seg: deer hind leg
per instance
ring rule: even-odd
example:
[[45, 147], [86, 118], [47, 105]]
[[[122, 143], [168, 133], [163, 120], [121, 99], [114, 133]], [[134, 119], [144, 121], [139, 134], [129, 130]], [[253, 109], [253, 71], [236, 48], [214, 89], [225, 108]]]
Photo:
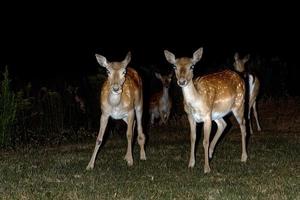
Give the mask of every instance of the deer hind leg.
[[209, 157], [211, 160], [214, 150], [216, 144], [223, 132], [227, 125], [227, 123], [225, 122], [223, 118], [219, 119], [214, 121], [216, 122], [218, 128], [216, 133], [210, 145], [209, 150]]
[[100, 128], [96, 142], [95, 148], [90, 161], [87, 167], [86, 166], [86, 170], [90, 170], [94, 168], [94, 164], [96, 157], [98, 151], [100, 146], [101, 146], [103, 138], [107, 124], [108, 120], [108, 116], [106, 116], [102, 114], [100, 120]]
[[233, 110], [233, 113], [239, 124], [241, 130], [242, 146], [242, 153], [241, 160], [242, 162], [246, 162], [247, 158], [246, 145], [246, 128], [244, 115], [243, 108], [242, 106], [241, 108], [239, 108], [235, 110]]
[[126, 154], [124, 158], [127, 162], [128, 167], [133, 165], [132, 148], [132, 138], [133, 134], [134, 118], [134, 111], [132, 111], [128, 113], [128, 117], [123, 120], [127, 123], [127, 133], [126, 131], [127, 139], [127, 150]]
[[257, 119], [256, 116], [257, 116], [256, 109], [256, 97], [251, 97], [249, 101], [249, 105], [248, 118], [249, 125], [250, 131], [251, 136], [253, 133], [252, 123], [251, 116], [252, 112], [251, 114], [252, 108], [253, 108], [255, 118]]
[[145, 143], [145, 136], [143, 132], [142, 123], [142, 116], [143, 112], [142, 109], [136, 109], [137, 126], [138, 130], [138, 143], [140, 147], [140, 160], [146, 160], [146, 156], [144, 147]]
[[253, 110], [256, 122], [258, 131], [261, 131], [261, 127], [259, 122], [258, 117], [256, 106], [256, 101], [254, 101], [253, 108]]
[[253, 131], [251, 117], [251, 111], [252, 105], [249, 105], [248, 116], [248, 120], [250, 132], [251, 136], [253, 133]]

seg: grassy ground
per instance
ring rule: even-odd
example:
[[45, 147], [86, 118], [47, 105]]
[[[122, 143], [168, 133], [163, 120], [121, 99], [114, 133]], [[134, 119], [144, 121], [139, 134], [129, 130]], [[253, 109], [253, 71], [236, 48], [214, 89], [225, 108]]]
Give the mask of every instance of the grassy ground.
[[86, 171], [85, 168], [88, 163], [94, 147], [94, 140], [87, 144], [70, 145], [53, 148], [33, 148], [7, 152], [0, 152], [0, 199], [7, 199], [244, 199], [300, 199], [300, 156], [299, 133], [289, 133], [272, 131], [256, 132], [249, 140], [248, 150], [249, 158], [247, 163], [240, 163], [241, 151], [240, 135], [238, 130], [232, 130], [225, 135], [217, 146], [211, 165], [212, 172], [208, 174], [203, 173], [203, 160], [202, 136], [199, 130], [200, 141], [196, 153], [196, 164], [194, 169], [188, 169], [189, 148], [190, 150], [188, 127], [182, 128], [178, 127], [174, 128], [162, 127], [152, 128], [150, 132], [146, 150], [147, 161], [139, 161], [139, 147], [135, 143], [134, 150], [134, 163], [133, 167], [128, 167], [123, 159], [126, 151], [126, 142], [125, 137], [118, 134], [112, 134], [99, 152], [93, 171]]

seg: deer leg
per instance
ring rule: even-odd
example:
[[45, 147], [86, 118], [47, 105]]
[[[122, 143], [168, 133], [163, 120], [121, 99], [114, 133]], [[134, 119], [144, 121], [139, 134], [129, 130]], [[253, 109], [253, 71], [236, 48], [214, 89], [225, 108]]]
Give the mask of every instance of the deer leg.
[[223, 132], [226, 127], [227, 123], [225, 122], [223, 118], [216, 120], [215, 121], [218, 127], [217, 131], [210, 145], [209, 150], [209, 157], [211, 160], [214, 150], [216, 144]]
[[212, 123], [211, 118], [208, 118], [204, 120], [204, 133], [203, 144], [205, 156], [205, 162], [204, 169], [204, 173], [209, 173], [211, 170], [209, 164], [208, 154], [209, 152], [208, 153], [209, 147], [209, 140], [211, 129]]
[[242, 153], [241, 160], [242, 162], [246, 162], [247, 158], [246, 145], [246, 133], [245, 118], [243, 116], [243, 109], [238, 109], [240, 110], [234, 110], [233, 113], [235, 116], [240, 126], [242, 139]]
[[166, 120], [165, 118], [166, 122], [167, 122], [169, 118], [170, 114], [170, 110], [168, 110], [166, 114]]
[[100, 146], [101, 146], [103, 137], [104, 135], [108, 120], [108, 116], [107, 116], [103, 114], [102, 113], [100, 120], [100, 128], [96, 142], [95, 148], [90, 161], [87, 167], [86, 166], [86, 170], [90, 170], [94, 168], [94, 164], [96, 157], [98, 151]]
[[152, 126], [154, 123], [155, 116], [154, 113], [151, 113], [151, 119], [150, 122]]
[[128, 167], [133, 165], [132, 148], [132, 139], [133, 133], [134, 117], [134, 111], [130, 111], [128, 114], [127, 118], [124, 119], [124, 120], [127, 124], [127, 133], [126, 131], [127, 139], [127, 150], [126, 154], [124, 158], [127, 162]]
[[253, 133], [253, 131], [251, 117], [251, 112], [253, 105], [254, 102], [252, 98], [250, 98], [249, 103], [248, 107], [249, 105], [248, 112], [248, 120], [250, 132], [251, 136]]
[[159, 111], [160, 118], [159, 125], [163, 125], [161, 124], [165, 123], [164, 111], [163, 113], [163, 111]]
[[190, 135], [191, 147], [189, 163], [188, 167], [191, 168], [193, 168], [195, 164], [195, 150], [196, 134], [196, 123], [191, 114], [190, 115], [189, 113], [188, 118], [190, 125]]
[[256, 106], [256, 101], [254, 101], [253, 108], [255, 118], [257, 126], [258, 131], [261, 131], [261, 127], [259, 123], [257, 111]]
[[142, 109], [136, 109], [137, 126], [138, 130], [138, 143], [140, 147], [140, 160], [146, 160], [146, 156], [144, 148], [145, 142], [145, 136], [143, 132], [142, 123], [142, 116], [143, 112]]
[[250, 132], [251, 136], [253, 133], [252, 123], [251, 118], [251, 111], [252, 105], [249, 105], [248, 118], [248, 120]]

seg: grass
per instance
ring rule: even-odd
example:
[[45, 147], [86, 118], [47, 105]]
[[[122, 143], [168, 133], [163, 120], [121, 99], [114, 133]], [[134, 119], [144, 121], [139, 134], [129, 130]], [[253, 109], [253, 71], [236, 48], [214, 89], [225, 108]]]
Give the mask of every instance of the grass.
[[200, 141], [196, 153], [196, 164], [194, 169], [188, 169], [189, 148], [190, 150], [188, 128], [178, 128], [158, 127], [150, 129], [146, 152], [147, 156], [147, 161], [139, 161], [139, 146], [135, 142], [134, 151], [134, 163], [133, 167], [128, 167], [123, 159], [127, 146], [125, 137], [118, 134], [111, 134], [105, 144], [99, 151], [94, 170], [90, 171], [85, 170], [94, 147], [94, 141], [75, 145], [61, 146], [54, 148], [40, 148], [20, 149], [16, 151], [0, 152], [0, 199], [7, 199], [244, 199], [300, 199], [300, 157], [299, 133], [281, 133], [271, 130], [260, 133], [255, 132], [250, 138], [248, 148], [249, 157], [247, 163], [240, 163], [241, 150], [240, 135], [238, 130], [232, 130], [226, 134], [216, 148], [214, 156], [210, 163], [212, 171], [209, 175], [203, 173], [203, 160], [202, 136], [199, 131]]

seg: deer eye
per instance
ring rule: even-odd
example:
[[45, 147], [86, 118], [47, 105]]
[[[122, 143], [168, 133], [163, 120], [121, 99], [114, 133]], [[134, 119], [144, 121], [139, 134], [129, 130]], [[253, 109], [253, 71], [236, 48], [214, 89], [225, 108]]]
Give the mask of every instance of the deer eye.
[[176, 69], [176, 65], [172, 64], [174, 65], [172, 65], [173, 69]]
[[112, 73], [108, 70], [106, 70], [107, 74], [110, 75]]
[[125, 69], [122, 73], [124, 76], [126, 74], [126, 70]]
[[194, 69], [194, 65], [191, 65], [190, 68], [192, 71]]

